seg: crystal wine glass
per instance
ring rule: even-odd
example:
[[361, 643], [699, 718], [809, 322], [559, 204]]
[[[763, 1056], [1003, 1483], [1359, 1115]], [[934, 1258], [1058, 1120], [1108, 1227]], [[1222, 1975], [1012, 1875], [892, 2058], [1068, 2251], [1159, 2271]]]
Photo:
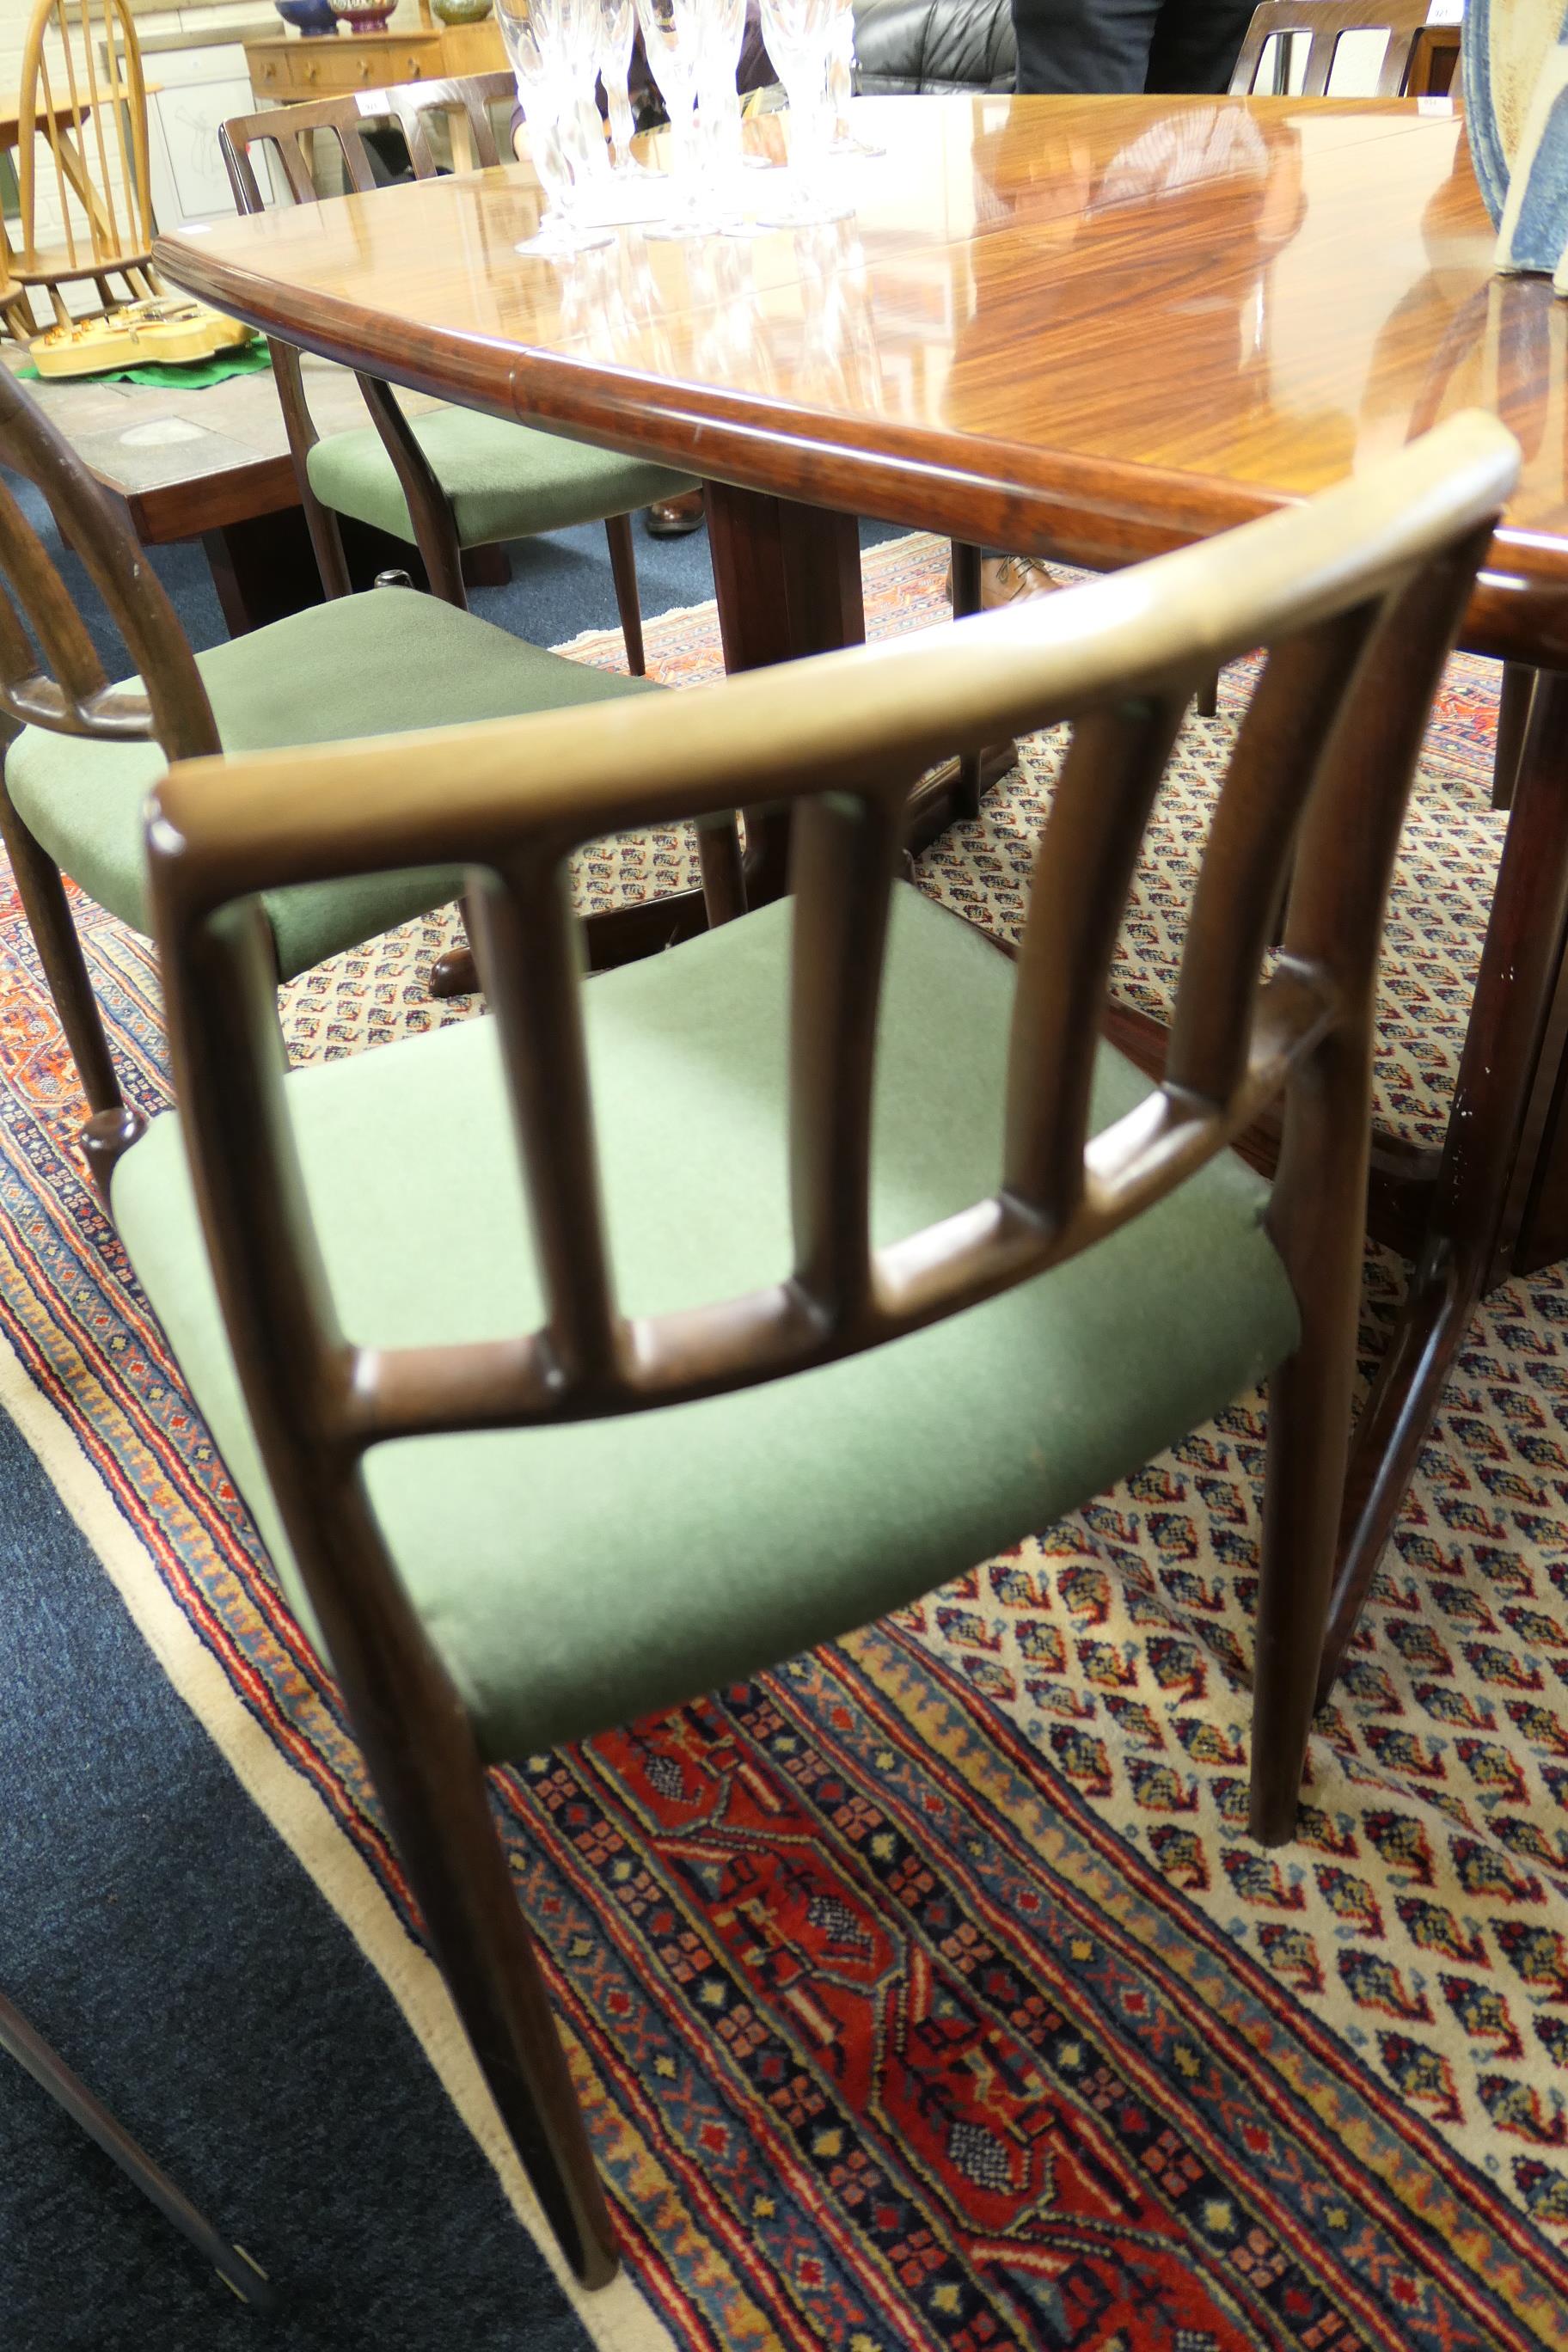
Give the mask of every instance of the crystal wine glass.
[[768, 54], [784, 84], [788, 100], [791, 188], [786, 195], [760, 216], [770, 226], [792, 227], [846, 216], [853, 207], [830, 194], [823, 177], [828, 134], [826, 83], [835, 11], [834, 0], [761, 0], [762, 25]]
[[631, 152], [636, 128], [629, 88], [629, 68], [636, 30], [636, 0], [597, 0], [597, 67], [607, 101], [612, 145], [612, 168], [617, 174], [658, 176]]
[[826, 151], [831, 154], [877, 157], [885, 153], [885, 150], [857, 136], [850, 124], [849, 110], [853, 92], [856, 58], [853, 0], [835, 0], [835, 16], [831, 31], [827, 72], [827, 94], [832, 129]]
[[[703, 0], [703, 20], [699, 68], [700, 133], [708, 154], [709, 169], [721, 205], [735, 181], [741, 159], [741, 102], [736, 83], [744, 34], [747, 0]], [[729, 217], [733, 207], [725, 204], [725, 226], [733, 230], [746, 226], [742, 219]]]
[[529, 135], [531, 157], [546, 203], [538, 235], [518, 245], [518, 252], [559, 257], [609, 242], [610, 231], [589, 226], [583, 216], [584, 192], [591, 178], [604, 168], [604, 150], [596, 110], [590, 105], [595, 127], [591, 139], [582, 117], [580, 81], [586, 54], [583, 43], [584, 0], [497, 0], [496, 13], [514, 75]]
[[704, 157], [695, 124], [703, 20], [699, 0], [635, 0], [649, 68], [666, 107], [670, 132], [672, 197], [670, 211], [663, 220], [647, 224], [643, 233], [650, 237], [679, 238], [711, 234], [721, 226], [705, 190]]

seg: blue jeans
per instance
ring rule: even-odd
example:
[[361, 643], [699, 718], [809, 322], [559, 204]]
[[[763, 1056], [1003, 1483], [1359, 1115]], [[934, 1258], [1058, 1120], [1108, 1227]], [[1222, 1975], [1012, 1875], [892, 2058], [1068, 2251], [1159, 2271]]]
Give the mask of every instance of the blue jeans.
[[1016, 86], [1020, 92], [1054, 94], [1222, 92], [1226, 89], [1252, 12], [1252, 0], [1011, 0], [1019, 59]]

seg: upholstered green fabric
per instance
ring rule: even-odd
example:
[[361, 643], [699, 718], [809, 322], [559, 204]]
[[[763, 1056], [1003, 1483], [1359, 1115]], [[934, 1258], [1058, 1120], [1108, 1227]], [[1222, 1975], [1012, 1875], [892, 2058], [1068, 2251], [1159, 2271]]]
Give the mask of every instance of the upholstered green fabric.
[[[647, 690], [646, 684], [563, 659], [427, 594], [384, 590], [326, 603], [220, 646], [197, 657], [225, 749], [236, 752], [324, 742], [512, 715]], [[28, 828], [59, 866], [98, 902], [142, 931], [149, 929], [142, 816], [143, 802], [166, 766], [157, 745], [96, 743], [34, 728], [23, 731], [5, 756], [6, 787]], [[456, 873], [426, 870], [275, 892], [267, 899], [284, 978], [456, 895], [462, 883]]]
[[[733, 1396], [568, 1429], [406, 1441], [368, 1457], [368, 1485], [395, 1559], [495, 1759], [528, 1752], [696, 1694], [903, 1604], [1098, 1492], [1245, 1390], [1297, 1343], [1294, 1297], [1260, 1221], [1266, 1188], [1228, 1156], [1095, 1251], [987, 1305], [863, 1357]], [[650, 1313], [728, 1295], [787, 1272], [789, 1235], [782, 1123], [787, 908], [777, 906], [585, 987], [611, 1233], [626, 1309]], [[322, 1247], [346, 1331], [367, 1343], [443, 1342], [531, 1328], [538, 1308], [491, 1021], [481, 1020], [294, 1075], [286, 1082]], [[906, 887], [897, 895], [877, 1112], [876, 1233], [887, 1242], [994, 1188], [1012, 967], [976, 934]], [[302, 1618], [310, 1622], [244, 1416], [199, 1237], [177, 1122], [167, 1113], [118, 1166], [113, 1210], [127, 1248]], [[1131, 1066], [1102, 1048], [1095, 1118], [1102, 1125], [1147, 1092]]]
[[[458, 541], [465, 548], [488, 545], [618, 515], [694, 488], [695, 481], [646, 460], [620, 457], [564, 436], [449, 406], [411, 418], [412, 430], [452, 503]], [[313, 446], [306, 462], [310, 487], [324, 506], [408, 541], [415, 536], [401, 486], [377, 430], [370, 425], [325, 436]]]

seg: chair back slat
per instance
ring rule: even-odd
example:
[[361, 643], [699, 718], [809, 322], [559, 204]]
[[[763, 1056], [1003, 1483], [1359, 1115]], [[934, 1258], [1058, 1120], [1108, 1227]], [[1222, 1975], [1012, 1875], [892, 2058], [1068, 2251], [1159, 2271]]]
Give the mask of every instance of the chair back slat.
[[1242, 721], [1229, 769], [1228, 787], [1216, 809], [1184, 931], [1182, 964], [1166, 1061], [1167, 1084], [1215, 1105], [1227, 1102], [1241, 1083], [1247, 1058], [1251, 991], [1287, 887], [1297, 818], [1378, 616], [1374, 606], [1342, 614], [1270, 651]]
[[[19, 178], [22, 275], [99, 277], [121, 273], [136, 293], [153, 284], [148, 267], [153, 231], [146, 89], [139, 44], [128, 0], [37, 1], [25, 40], [19, 97]], [[40, 139], [49, 152], [65, 258], [45, 271], [36, 152]]]
[[1375, 90], [1379, 97], [1398, 97], [1406, 90], [1415, 50], [1426, 22], [1428, 0], [1261, 0], [1250, 21], [1229, 85], [1233, 94], [1252, 94], [1257, 89], [1265, 54], [1270, 40], [1307, 39], [1308, 48], [1300, 96], [1326, 96], [1341, 42], [1349, 35], [1377, 32], [1385, 36]]
[[491, 106], [516, 101], [515, 78], [509, 72], [499, 72], [389, 87], [378, 94], [403, 132], [416, 179], [433, 176], [440, 168], [430, 142], [430, 128], [438, 118], [463, 118], [476, 162], [480, 168], [494, 167], [500, 160], [491, 117]]
[[[220, 746], [209, 700], [184, 631], [125, 515], [21, 385], [0, 369], [0, 465], [32, 483], [45, 499], [61, 539], [81, 562], [107, 608], [141, 688], [110, 685], [68, 584], [9, 484], [0, 483], [0, 572], [17, 610], [0, 601], [0, 709], [12, 721], [108, 741], [155, 740], [171, 761], [216, 753]], [[40, 669], [28, 628], [46, 666]]]
[[398, 129], [416, 180], [436, 176], [442, 168], [429, 137], [435, 121], [462, 119], [479, 164], [492, 167], [500, 159], [489, 110], [516, 90], [511, 75], [495, 73], [387, 87], [231, 118], [220, 126], [219, 142], [238, 209], [247, 214], [263, 211], [266, 201], [247, 155], [251, 146], [262, 145], [279, 161], [294, 201], [305, 204], [318, 199], [310, 143], [317, 133], [326, 133], [337, 146], [352, 190], [369, 194], [377, 184], [364, 131], [380, 124]]
[[[1170, 1193], [1285, 1089], [1288, 1105], [1311, 1090], [1321, 1054], [1368, 1060], [1381, 909], [1426, 709], [1494, 520], [1517, 476], [1518, 447], [1492, 419], [1467, 416], [1311, 504], [1121, 576], [908, 639], [734, 679], [641, 707], [566, 710], [424, 740], [226, 761], [221, 793], [191, 770], [165, 783], [151, 855], [176, 1070], [209, 1246], [252, 1407], [320, 1494], [368, 1444], [429, 1431], [520, 1426], [689, 1401], [814, 1366], [910, 1332], [1060, 1264]], [[432, 1349], [359, 1349], [303, 1313], [283, 1328], [276, 1200], [298, 1198], [270, 989], [221, 947], [227, 908], [253, 891], [438, 862], [469, 868], [481, 967], [501, 1042], [548, 1310], [539, 1330]], [[648, 1318], [620, 1317], [603, 1211], [565, 863], [578, 843], [659, 822], [701, 822], [735, 803], [792, 809], [796, 824], [787, 1155], [796, 1262], [785, 1281]], [[888, 1245], [872, 1240], [867, 1171], [889, 872], [914, 777], [943, 756], [1058, 723], [1072, 730], [1031, 885], [991, 1192]], [[1262, 646], [1270, 656], [1258, 708], [1223, 780], [1198, 890], [1194, 964], [1180, 976], [1179, 1075], [1086, 1143], [1089, 1087], [1107, 972], [1150, 809], [1193, 685], [1213, 667]], [[1296, 860], [1283, 958], [1270, 975], [1264, 949], [1279, 877]], [[264, 1401], [242, 1337], [260, 1319], [274, 1378]], [[229, 1050], [247, 1022], [274, 1027], [269, 1054]], [[325, 1416], [294, 1410], [293, 1394], [336, 1397]]]
[[565, 866], [558, 854], [531, 857], [470, 897], [480, 972], [498, 1022], [531, 1210], [540, 1277], [548, 1309], [542, 1339], [552, 1380], [585, 1395], [616, 1389], [621, 1376], [623, 1339], [605, 1234], [578, 977], [578, 946]]
[[791, 853], [797, 929], [790, 1000], [790, 1181], [795, 1282], [812, 1309], [836, 1330], [860, 1328], [870, 1307], [872, 1282], [869, 1223], [872, 1088], [879, 1005], [890, 893], [901, 841], [897, 803], [844, 793], [801, 806]]
[[[45, 548], [7, 485], [0, 481], [0, 548], [4, 548], [5, 572], [37, 636], [47, 663], [71, 704], [79, 708], [105, 688], [109, 682], [84, 625]], [[6, 676], [6, 687], [20, 686], [25, 680]], [[29, 665], [28, 677], [36, 675], [36, 665]]]
[[[87, 121], [100, 164], [99, 184], [106, 217], [102, 225], [114, 248], [120, 245], [121, 232], [116, 207], [114, 177], [110, 166], [110, 142], [105, 134], [104, 93], [100, 87], [94, 27], [87, 0], [80, 0], [79, 13], [88, 103], [90, 110]], [[67, 44], [67, 58], [74, 58], [75, 45], [70, 40], [68, 11], [63, 0], [58, 15]], [[120, 134], [120, 153], [124, 158], [123, 127], [119, 119], [119, 103], [111, 100], [110, 110], [116, 118], [115, 128]], [[112, 69], [111, 50], [110, 88], [118, 79]]]
[[1021, 947], [1010, 1052], [1002, 1181], [1005, 1193], [1052, 1232], [1065, 1229], [1079, 1207], [1098, 1028], [1114, 946], [1149, 814], [1196, 677], [1153, 694], [1131, 696], [1087, 714], [1073, 730], [1039, 849]]

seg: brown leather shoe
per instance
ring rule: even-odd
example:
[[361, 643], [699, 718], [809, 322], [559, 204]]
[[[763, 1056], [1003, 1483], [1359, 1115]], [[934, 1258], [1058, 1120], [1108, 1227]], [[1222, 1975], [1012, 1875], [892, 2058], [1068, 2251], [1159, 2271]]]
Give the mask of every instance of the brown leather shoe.
[[1041, 558], [1008, 555], [984, 559], [981, 565], [981, 610], [994, 611], [1017, 601], [1037, 597], [1054, 592], [1058, 585]]
[[704, 519], [703, 491], [698, 489], [669, 499], [654, 503], [647, 510], [647, 528], [650, 536], [661, 539], [685, 535], [700, 528]]

